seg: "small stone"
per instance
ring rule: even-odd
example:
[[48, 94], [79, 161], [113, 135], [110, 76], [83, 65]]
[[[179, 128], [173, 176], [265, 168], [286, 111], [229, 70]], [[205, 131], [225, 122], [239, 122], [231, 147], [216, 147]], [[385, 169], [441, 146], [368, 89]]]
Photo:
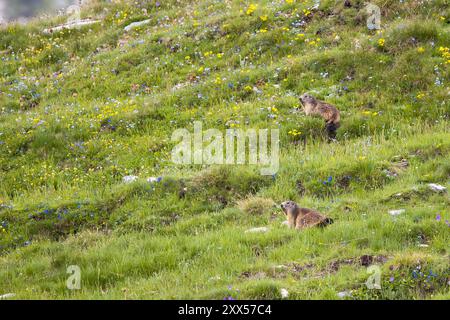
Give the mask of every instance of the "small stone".
[[445, 192], [447, 190], [446, 187], [443, 186], [438, 184], [433, 183], [429, 183], [431, 184], [428, 184], [429, 188], [433, 191], [438, 192]]
[[137, 21], [139, 22], [134, 22], [128, 25], [124, 28], [124, 31], [128, 32], [129, 31], [140, 26], [147, 24], [151, 22], [151, 19], [145, 19], [147, 20]]
[[16, 295], [13, 293], [8, 293], [6, 294], [0, 295], [0, 300], [3, 300], [14, 297]]
[[245, 233], [264, 233], [268, 231], [269, 229], [266, 227], [259, 227], [255, 228], [252, 228], [245, 231]]
[[43, 30], [43, 33], [48, 34], [66, 29], [72, 29], [94, 24], [101, 22], [102, 21], [98, 20], [84, 19], [85, 20], [80, 20], [72, 22], [68, 22], [68, 23], [49, 28]]
[[137, 176], [131, 175], [127, 175], [129, 176], [124, 176], [123, 179], [123, 183], [131, 183], [137, 180], [138, 178]]
[[337, 294], [339, 298], [351, 297], [351, 293], [348, 291], [343, 291], [341, 292], [340, 292]]
[[405, 212], [405, 209], [399, 209], [395, 210], [391, 210], [390, 209], [389, 214], [393, 216], [397, 216]]

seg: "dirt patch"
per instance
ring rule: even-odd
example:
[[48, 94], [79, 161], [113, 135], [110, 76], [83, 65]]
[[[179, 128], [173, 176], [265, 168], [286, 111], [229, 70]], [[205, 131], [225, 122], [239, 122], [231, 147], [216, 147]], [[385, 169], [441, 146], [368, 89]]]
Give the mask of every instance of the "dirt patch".
[[256, 270], [254, 271], [245, 271], [240, 274], [239, 279], [260, 279], [268, 277], [278, 279], [286, 278], [286, 277], [291, 276], [297, 279], [301, 279], [320, 278], [330, 274], [338, 272], [343, 265], [351, 265], [367, 267], [373, 264], [385, 264], [390, 259], [386, 256], [382, 255], [363, 255], [361, 256], [352, 258], [331, 260], [326, 266], [321, 268], [312, 263], [301, 264], [294, 262], [286, 264], [274, 266], [267, 271]]

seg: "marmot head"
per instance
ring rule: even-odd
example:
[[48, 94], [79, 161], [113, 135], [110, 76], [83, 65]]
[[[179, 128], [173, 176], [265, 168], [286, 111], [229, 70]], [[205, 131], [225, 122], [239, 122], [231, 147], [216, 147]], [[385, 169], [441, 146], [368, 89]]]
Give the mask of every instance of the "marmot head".
[[289, 211], [292, 211], [290, 210], [298, 208], [298, 205], [293, 201], [286, 201], [282, 203], [281, 202], [281, 207], [285, 214], [287, 215]]
[[304, 94], [299, 97], [301, 98], [299, 98], [302, 104], [309, 103], [314, 103], [316, 100], [313, 96], [307, 93], [304, 93]]

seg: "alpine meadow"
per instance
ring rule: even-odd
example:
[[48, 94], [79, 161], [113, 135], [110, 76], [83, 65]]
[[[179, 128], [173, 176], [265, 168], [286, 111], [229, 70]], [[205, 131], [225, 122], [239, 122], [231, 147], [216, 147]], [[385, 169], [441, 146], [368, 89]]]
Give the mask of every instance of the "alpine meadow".
[[[345, 300], [450, 299], [450, 0], [260, 0], [141, 0], [84, 0], [73, 9], [0, 24], [0, 299], [330, 299]], [[218, 136], [218, 162], [203, 161], [212, 136]], [[185, 137], [186, 147], [184, 163], [174, 161], [174, 152]], [[251, 132], [252, 138], [228, 142], [227, 134]], [[204, 134], [196, 150], [194, 126], [200, 122]], [[257, 161], [263, 143], [268, 143], [266, 166]], [[261, 170], [275, 163], [275, 170]]]

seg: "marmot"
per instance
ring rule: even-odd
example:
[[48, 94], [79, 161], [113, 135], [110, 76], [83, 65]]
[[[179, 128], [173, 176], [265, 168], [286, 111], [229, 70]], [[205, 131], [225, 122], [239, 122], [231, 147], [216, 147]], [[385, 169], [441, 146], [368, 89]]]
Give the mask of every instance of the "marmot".
[[332, 105], [322, 101], [316, 99], [309, 94], [305, 93], [299, 98], [304, 108], [303, 109], [306, 115], [312, 115], [317, 114], [321, 116], [325, 120], [327, 133], [330, 139], [335, 139], [336, 131], [340, 125], [340, 113], [337, 108]]
[[298, 230], [309, 227], [317, 226], [324, 227], [328, 225], [333, 223], [332, 219], [327, 217], [316, 211], [306, 208], [302, 208], [298, 206], [295, 202], [291, 201], [286, 201], [281, 204], [282, 211], [283, 210], [287, 217], [288, 224], [290, 228], [294, 228]]

